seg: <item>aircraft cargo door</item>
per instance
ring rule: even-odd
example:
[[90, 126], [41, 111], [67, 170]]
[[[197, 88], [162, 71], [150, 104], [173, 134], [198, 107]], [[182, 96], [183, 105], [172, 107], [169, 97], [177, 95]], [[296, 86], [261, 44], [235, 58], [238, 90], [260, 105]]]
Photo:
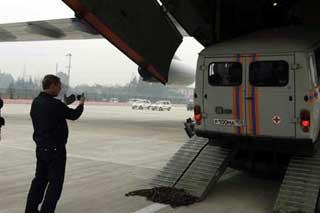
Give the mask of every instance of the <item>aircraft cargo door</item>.
[[247, 134], [251, 136], [283, 137], [290, 138], [295, 137], [295, 115], [294, 111], [295, 107], [295, 79], [294, 70], [292, 70], [292, 65], [294, 62], [294, 55], [260, 56], [254, 55], [245, 58], [247, 66], [246, 73], [247, 85], [245, 98], [246, 104]]
[[245, 103], [244, 99], [245, 91], [245, 80], [244, 63], [242, 62], [240, 57], [232, 57], [211, 58], [205, 58], [205, 68], [203, 73], [204, 85], [203, 103], [204, 109], [204, 117], [203, 119], [205, 130], [212, 135], [219, 134], [229, 134], [246, 135], [245, 117]]

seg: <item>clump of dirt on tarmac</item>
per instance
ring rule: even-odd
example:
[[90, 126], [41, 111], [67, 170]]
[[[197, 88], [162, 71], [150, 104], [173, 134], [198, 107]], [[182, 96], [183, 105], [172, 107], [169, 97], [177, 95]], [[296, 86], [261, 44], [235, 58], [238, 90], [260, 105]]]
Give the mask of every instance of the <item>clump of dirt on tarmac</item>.
[[194, 203], [198, 201], [197, 197], [191, 195], [184, 190], [182, 189], [178, 189], [170, 187], [154, 187], [156, 188], [149, 189], [145, 189], [133, 191], [126, 194], [124, 195], [129, 196], [142, 196], [147, 198], [147, 200], [148, 200], [159, 203], [168, 204], [172, 207], [176, 207], [189, 205]]

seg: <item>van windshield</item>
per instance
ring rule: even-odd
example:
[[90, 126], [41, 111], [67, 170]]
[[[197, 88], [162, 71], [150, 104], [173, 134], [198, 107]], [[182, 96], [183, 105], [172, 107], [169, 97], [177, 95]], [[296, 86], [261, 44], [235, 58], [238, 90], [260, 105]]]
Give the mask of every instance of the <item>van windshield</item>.
[[287, 62], [283, 61], [257, 61], [259, 62], [254, 62], [250, 64], [249, 71], [249, 80], [251, 85], [253, 86], [278, 87], [282, 87], [287, 85], [289, 80], [289, 66]]
[[242, 81], [242, 64], [237, 62], [214, 62], [216, 63], [212, 63], [209, 65], [208, 80], [210, 85], [215, 86], [237, 86], [241, 85]]

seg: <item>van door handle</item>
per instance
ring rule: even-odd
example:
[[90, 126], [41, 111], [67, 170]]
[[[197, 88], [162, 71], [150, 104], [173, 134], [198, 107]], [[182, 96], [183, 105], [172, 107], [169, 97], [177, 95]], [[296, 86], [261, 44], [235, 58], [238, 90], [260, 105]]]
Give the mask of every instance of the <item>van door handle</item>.
[[252, 97], [245, 97], [245, 100], [252, 100], [254, 98]]

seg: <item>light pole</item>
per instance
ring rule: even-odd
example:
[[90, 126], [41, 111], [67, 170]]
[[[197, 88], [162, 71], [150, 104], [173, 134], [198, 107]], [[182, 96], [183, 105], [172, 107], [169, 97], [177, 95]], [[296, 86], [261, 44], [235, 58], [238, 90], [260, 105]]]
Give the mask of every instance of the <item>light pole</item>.
[[67, 86], [69, 89], [70, 81], [71, 67], [71, 61], [72, 55], [73, 54], [69, 53], [65, 55], [67, 56], [65, 57], [67, 57], [69, 62], [66, 68], [67, 68], [68, 72]]

